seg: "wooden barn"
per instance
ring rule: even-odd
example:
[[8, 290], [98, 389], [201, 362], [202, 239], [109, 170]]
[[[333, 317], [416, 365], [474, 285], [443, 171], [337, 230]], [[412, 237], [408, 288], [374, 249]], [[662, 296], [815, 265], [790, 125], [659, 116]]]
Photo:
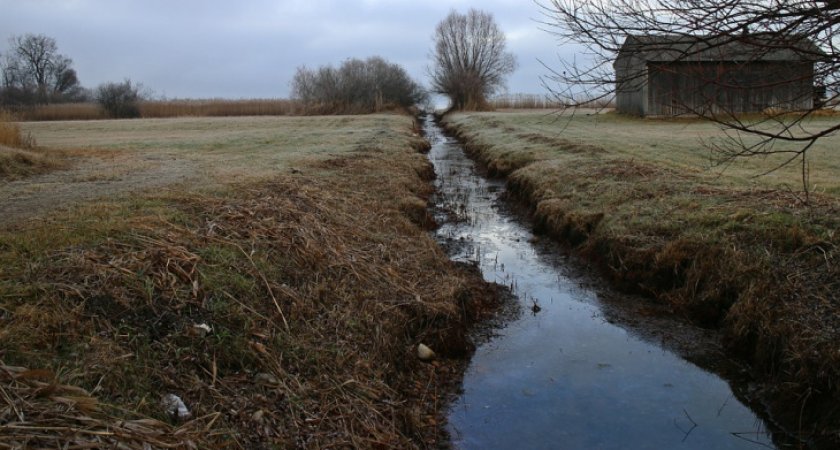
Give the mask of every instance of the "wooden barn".
[[619, 112], [643, 116], [666, 116], [708, 114], [732, 114], [764, 111], [770, 108], [787, 111], [812, 109], [815, 100], [814, 65], [824, 54], [810, 40], [804, 39], [783, 43], [769, 35], [746, 34], [739, 36], [712, 39], [677, 35], [627, 36], [614, 63], [616, 78], [616, 105]]

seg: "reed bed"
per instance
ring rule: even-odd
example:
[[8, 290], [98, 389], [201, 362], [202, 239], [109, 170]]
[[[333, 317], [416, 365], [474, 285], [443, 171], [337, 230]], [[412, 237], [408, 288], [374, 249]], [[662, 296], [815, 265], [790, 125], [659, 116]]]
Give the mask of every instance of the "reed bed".
[[20, 127], [16, 122], [17, 118], [10, 113], [0, 110], [0, 145], [17, 148], [32, 148], [35, 144], [34, 139], [28, 134], [23, 132]]
[[[248, 116], [285, 116], [298, 114], [303, 110], [296, 101], [283, 99], [256, 99], [240, 100], [211, 99], [207, 100], [164, 100], [144, 101], [139, 104], [140, 118], [203, 117]], [[29, 121], [101, 120], [109, 118], [97, 103], [69, 103], [61, 104], [42, 105], [29, 108], [22, 108], [16, 113], [20, 120]]]
[[106, 119], [107, 117], [101, 107], [95, 103], [65, 103], [61, 104], [42, 105], [15, 109], [15, 114], [20, 121], [55, 121], [78, 120], [99, 120]]
[[505, 95], [497, 96], [488, 101], [493, 109], [558, 109], [563, 105], [550, 96], [546, 95], [528, 94], [509, 94]]
[[[551, 95], [525, 94], [508, 94], [492, 98], [489, 103], [492, 109], [503, 110], [532, 109], [540, 109], [561, 110], [566, 107], [564, 102]], [[575, 100], [578, 107], [582, 108], [595, 109], [610, 108], [614, 106], [611, 100], [607, 99], [595, 100], [589, 100], [583, 98]]]
[[295, 115], [302, 109], [296, 101], [284, 99], [267, 99], [233, 100], [216, 99], [214, 100], [180, 100], [150, 101], [142, 102], [140, 106], [141, 118], [160, 118], [194, 116], [199, 117], [247, 116], [278, 116]]

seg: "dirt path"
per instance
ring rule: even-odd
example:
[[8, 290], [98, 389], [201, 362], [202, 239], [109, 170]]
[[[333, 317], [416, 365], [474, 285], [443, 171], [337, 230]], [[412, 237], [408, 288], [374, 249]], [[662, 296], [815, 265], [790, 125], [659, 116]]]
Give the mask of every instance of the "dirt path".
[[198, 166], [195, 161], [160, 155], [151, 155], [139, 158], [134, 158], [112, 153], [106, 153], [93, 157], [72, 157], [71, 168], [9, 182], [0, 182], [0, 226], [7, 226], [11, 224], [37, 218], [51, 211], [106, 197], [112, 197], [154, 188], [159, 188], [189, 181], [198, 175]]

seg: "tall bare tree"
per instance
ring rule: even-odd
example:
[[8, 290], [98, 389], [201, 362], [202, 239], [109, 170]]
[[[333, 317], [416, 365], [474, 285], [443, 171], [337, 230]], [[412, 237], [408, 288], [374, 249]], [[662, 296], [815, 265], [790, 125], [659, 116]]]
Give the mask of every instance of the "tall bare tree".
[[484, 109], [488, 107], [487, 98], [505, 85], [505, 78], [516, 69], [516, 60], [513, 54], [506, 51], [506, 37], [494, 20], [492, 14], [471, 8], [466, 15], [453, 11], [437, 25], [434, 36], [434, 50], [430, 72], [433, 90], [437, 93], [448, 96], [451, 101], [451, 108], [456, 110], [473, 109]]
[[72, 60], [68, 57], [59, 53], [55, 39], [44, 35], [27, 34], [22, 36], [14, 36], [9, 40], [10, 50], [6, 55], [2, 70], [4, 98], [7, 102], [26, 103], [47, 103], [61, 99], [65, 96], [77, 94], [81, 90], [76, 72], [72, 67]]
[[[544, 81], [554, 95], [568, 107], [575, 107], [593, 99], [611, 100], [615, 97], [617, 84], [613, 64], [624, 45], [624, 53], [635, 49], [627, 42], [666, 42], [668, 47], [655, 50], [669, 53], [670, 61], [687, 62], [703, 59], [702, 54], [739, 46], [748, 38], [750, 51], [738, 56], [741, 68], [751, 60], [762, 61], [770, 53], [793, 48], [801, 58], [814, 61], [815, 90], [803, 93], [814, 98], [805, 109], [792, 114], [782, 108], [768, 108], [760, 118], [746, 117], [738, 111], [724, 107], [694, 108], [690, 112], [718, 123], [727, 131], [727, 139], [711, 144], [720, 163], [726, 164], [737, 158], [756, 155], [784, 154], [783, 166], [798, 160], [801, 164], [804, 192], [809, 190], [807, 152], [817, 140], [840, 129], [837, 122], [815, 124], [811, 119], [824, 105], [837, 103], [840, 98], [840, 0], [549, 0], [538, 0], [545, 16], [544, 27], [563, 42], [582, 46], [587, 57], [574, 61], [561, 61], [561, 66], [552, 69]], [[709, 76], [704, 81], [706, 91], [712, 85], [722, 88], [732, 81], [732, 76]], [[793, 75], [781, 80], [791, 71], [780, 71], [772, 81], [764, 80], [765, 85], [802, 82]], [[672, 45], [681, 39], [691, 45]], [[619, 80], [618, 87], [633, 80]], [[807, 39], [808, 45], [799, 44]], [[776, 145], [785, 140], [786, 145]]]

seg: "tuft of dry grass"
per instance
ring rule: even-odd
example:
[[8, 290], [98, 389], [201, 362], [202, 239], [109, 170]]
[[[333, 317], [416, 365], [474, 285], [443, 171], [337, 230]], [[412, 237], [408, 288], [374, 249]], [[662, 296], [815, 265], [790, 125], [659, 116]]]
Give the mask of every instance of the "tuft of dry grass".
[[[164, 191], [81, 206], [21, 229], [10, 228], [0, 233], [0, 362], [53, 371], [57, 384], [77, 386], [110, 407], [101, 423], [138, 420], [163, 423], [161, 439], [191, 439], [193, 430], [205, 432], [193, 441], [197, 447], [419, 448], [439, 445], [446, 440], [438, 414], [448, 385], [462, 370], [459, 360], [471, 350], [465, 327], [488, 309], [496, 294], [473, 272], [452, 263], [421, 226], [429, 224], [417, 207], [430, 192], [428, 161], [418, 153], [424, 144], [408, 130], [394, 131], [393, 123], [407, 124], [403, 118], [380, 117], [351, 151], [334, 151], [330, 156], [294, 163], [299, 170], [207, 190]], [[161, 410], [159, 398], [171, 392], [182, 398], [198, 422], [178, 425]], [[445, 358], [428, 365], [417, 360], [414, 349], [422, 341]]]
[[96, 103], [62, 103], [60, 104], [37, 105], [20, 109], [17, 113], [21, 121], [56, 121], [79, 120], [102, 120], [108, 118], [100, 106]]
[[35, 145], [34, 140], [30, 135], [22, 132], [20, 126], [16, 123], [15, 118], [10, 113], [0, 110], [0, 145], [9, 147], [20, 148], [31, 148]]
[[51, 153], [42, 150], [34, 149], [27, 150], [7, 147], [0, 145], [0, 180], [15, 180], [38, 174], [45, 173], [66, 166], [64, 162]]
[[284, 116], [298, 114], [302, 108], [296, 101], [284, 99], [259, 99], [237, 100], [214, 99], [206, 100], [184, 100], [149, 101], [141, 103], [140, 108], [141, 117], [148, 118], [191, 117], [222, 117], [245, 116]]
[[55, 155], [35, 148], [35, 141], [29, 133], [24, 133], [11, 115], [5, 112], [0, 111], [0, 180], [13, 180], [36, 174], [47, 172], [64, 165]]
[[[810, 425], [800, 432], [815, 440], [836, 443], [836, 429], [840, 414], [834, 405], [840, 397], [840, 353], [835, 350], [840, 336], [840, 198], [837, 194], [837, 156], [825, 153], [827, 159], [814, 160], [813, 175], [826, 189], [813, 197], [810, 207], [803, 206], [794, 192], [774, 187], [775, 183], [746, 177], [771, 162], [764, 160], [747, 161], [724, 174], [704, 170], [701, 140], [689, 136], [690, 130], [713, 133], [703, 122], [663, 122], [610, 116], [582, 116], [559, 122], [542, 115], [524, 113], [454, 114], [446, 119], [450, 129], [467, 142], [467, 150], [500, 175], [507, 176], [511, 190], [532, 206], [538, 227], [567, 243], [599, 266], [621, 288], [657, 299], [691, 320], [723, 331], [731, 350], [753, 364], [756, 376], [765, 381], [767, 403], [776, 403], [774, 414], [791, 426]], [[837, 143], [832, 136], [821, 143], [825, 150]]]

